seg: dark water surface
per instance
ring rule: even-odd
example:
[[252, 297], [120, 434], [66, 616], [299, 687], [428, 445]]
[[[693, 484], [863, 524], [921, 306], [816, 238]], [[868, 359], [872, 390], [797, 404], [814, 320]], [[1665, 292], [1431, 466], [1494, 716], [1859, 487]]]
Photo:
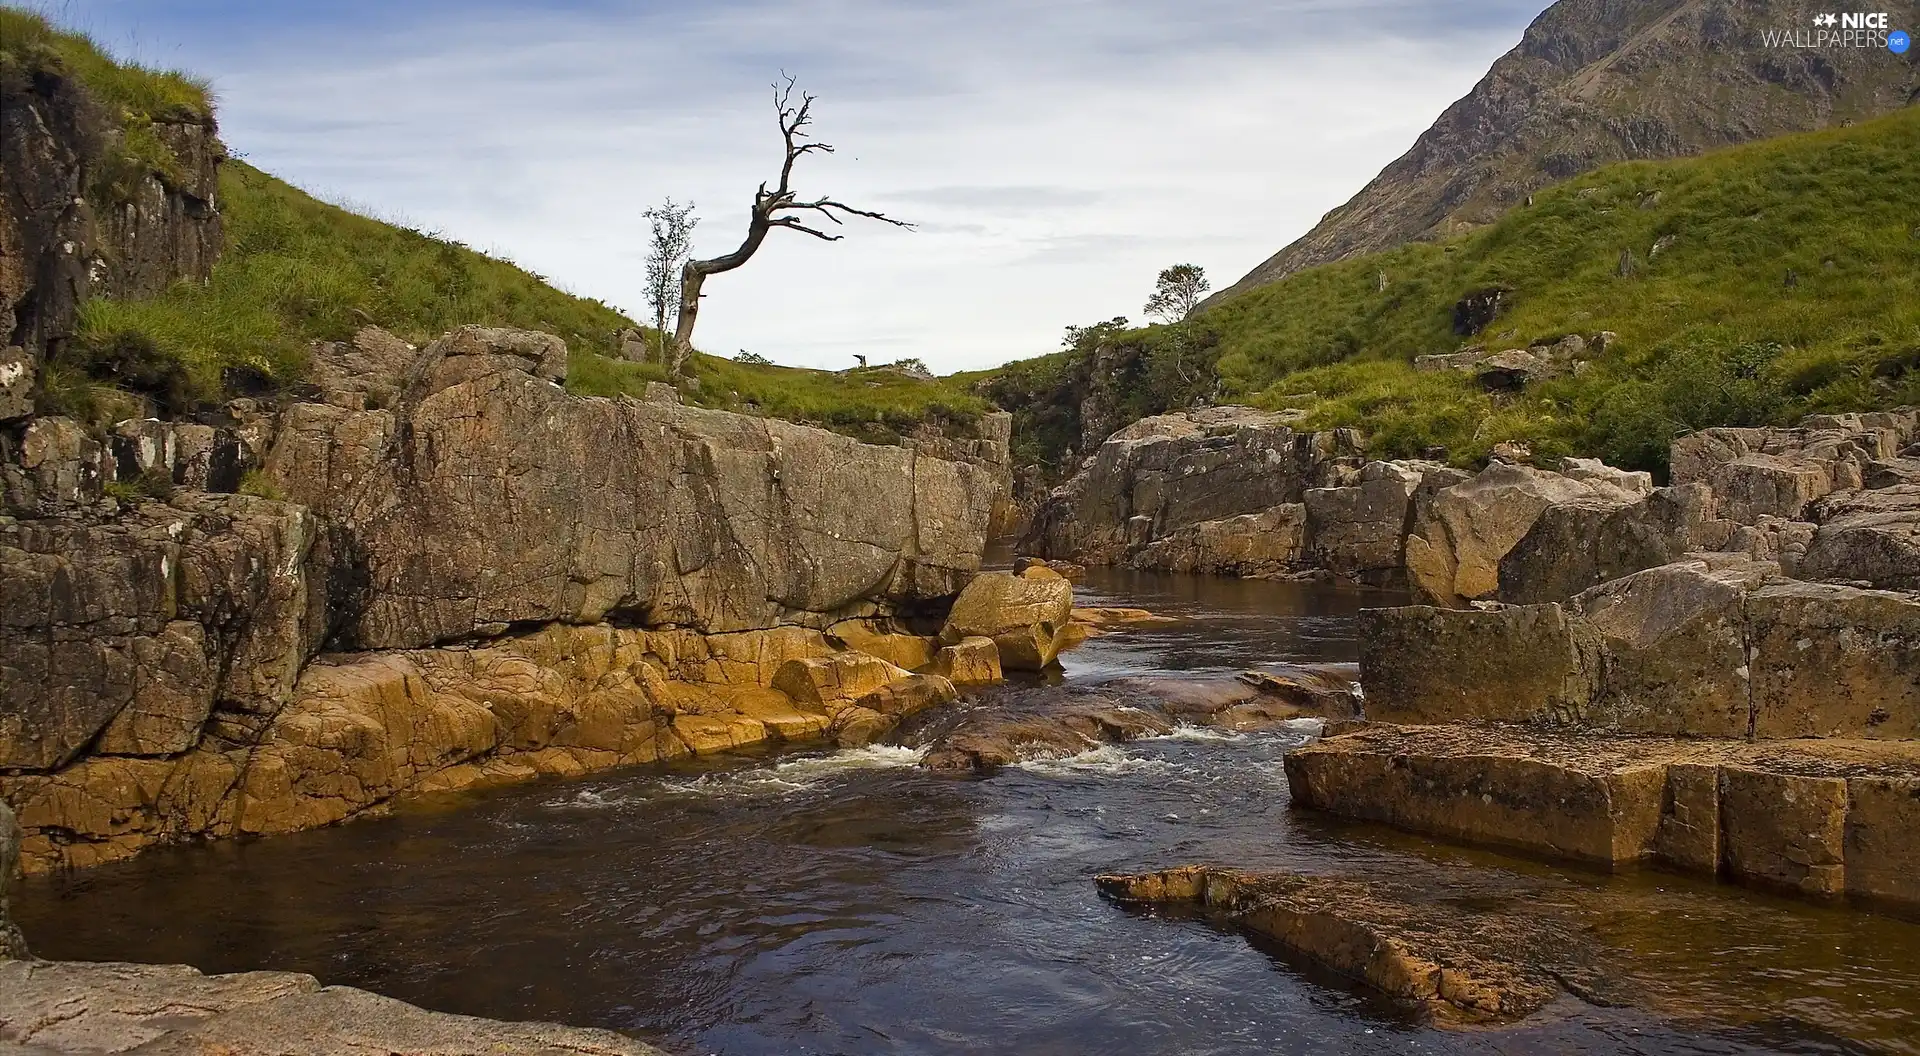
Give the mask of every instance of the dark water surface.
[[[1280, 757], [1311, 735], [1303, 729], [1237, 737], [1198, 731], [1008, 769], [983, 781], [924, 774], [906, 748], [800, 752], [619, 772], [414, 804], [389, 817], [271, 839], [158, 850], [126, 863], [23, 885], [15, 914], [45, 957], [185, 962], [209, 971], [295, 969], [446, 1011], [619, 1028], [685, 1053], [1575, 1053], [1920, 1052], [1920, 925], [1652, 872], [1613, 877], [1559, 869], [1607, 911], [1593, 914], [1595, 933], [1629, 951], [1634, 981], [1671, 999], [1661, 1011], [1587, 1006], [1571, 999], [1519, 1030], [1455, 1034], [1417, 1026], [1404, 1011], [1203, 922], [1124, 912], [1095, 894], [1093, 874], [1206, 861], [1248, 866], [1392, 871], [1441, 862], [1443, 875], [1549, 874], [1549, 866], [1289, 812]], [[1188, 619], [1097, 639], [1067, 659], [1067, 681], [1078, 686], [1140, 673], [1227, 674], [1264, 663], [1353, 660], [1353, 613], [1391, 597], [1315, 586], [1115, 574], [1098, 576], [1085, 602], [1142, 606]]]

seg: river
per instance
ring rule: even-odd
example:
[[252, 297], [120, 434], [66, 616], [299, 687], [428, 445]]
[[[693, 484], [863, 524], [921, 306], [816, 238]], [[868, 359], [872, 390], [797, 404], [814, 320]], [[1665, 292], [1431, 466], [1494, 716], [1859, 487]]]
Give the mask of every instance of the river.
[[[412, 803], [386, 817], [281, 837], [154, 850], [128, 862], [21, 885], [14, 913], [42, 957], [190, 963], [206, 971], [296, 970], [454, 1013], [612, 1027], [687, 1053], [739, 1054], [1698, 1053], [1920, 1052], [1920, 924], [1649, 871], [1613, 876], [1516, 859], [1290, 811], [1280, 758], [1314, 733], [1299, 727], [1239, 736], [1196, 730], [964, 779], [923, 772], [912, 749], [804, 750], [616, 772]], [[1630, 948], [1635, 983], [1675, 998], [1660, 1011], [1589, 1006], [1570, 998], [1517, 1029], [1458, 1033], [1422, 1027], [1406, 1011], [1204, 921], [1132, 913], [1100, 898], [1090, 877], [1199, 861], [1258, 867], [1394, 872], [1417, 864], [1446, 877], [1555, 873], [1612, 908], [1592, 922], [1601, 937]], [[1355, 612], [1394, 597], [1323, 586], [1095, 572], [1081, 603], [1141, 606], [1182, 619], [1096, 639], [1065, 658], [1063, 684], [989, 690], [957, 707], [992, 708], [1010, 695], [1076, 692], [1134, 674], [1223, 678], [1264, 663], [1353, 661]]]

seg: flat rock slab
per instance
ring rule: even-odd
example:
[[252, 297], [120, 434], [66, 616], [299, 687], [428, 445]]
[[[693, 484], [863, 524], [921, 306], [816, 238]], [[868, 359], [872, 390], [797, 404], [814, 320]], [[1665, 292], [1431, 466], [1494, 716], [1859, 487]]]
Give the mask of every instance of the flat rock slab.
[[1392, 997], [1419, 1004], [1423, 1017], [1442, 1027], [1514, 1023], [1565, 995], [1562, 980], [1582, 975], [1596, 959], [1582, 930], [1528, 911], [1527, 890], [1485, 892], [1475, 903], [1512, 906], [1508, 909], [1473, 908], [1403, 884], [1342, 876], [1254, 873], [1224, 868], [1188, 866], [1154, 873], [1101, 876], [1096, 881], [1102, 892], [1122, 903], [1199, 906], [1245, 930], [1275, 941], [1286, 950]]
[[187, 966], [67, 962], [7, 962], [0, 965], [0, 1052], [92, 1054], [134, 1051], [171, 1056], [379, 1056], [400, 1052], [415, 1056], [661, 1056], [659, 1049], [608, 1031], [535, 1023], [511, 1023], [433, 1012], [358, 989], [322, 985], [313, 977], [297, 973], [261, 972], [207, 976]]
[[1374, 725], [1291, 752], [1285, 764], [1294, 804], [1420, 832], [1611, 867], [1652, 860], [1760, 886], [1813, 896], [1849, 896], [1912, 907], [1920, 901], [1920, 743], [1861, 740], [1731, 741], [1582, 736], [1506, 727]]

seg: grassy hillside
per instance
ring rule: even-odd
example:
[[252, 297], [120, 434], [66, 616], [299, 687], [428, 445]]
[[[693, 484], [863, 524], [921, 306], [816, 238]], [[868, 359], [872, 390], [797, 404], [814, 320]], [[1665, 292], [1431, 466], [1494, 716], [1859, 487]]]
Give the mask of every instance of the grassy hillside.
[[203, 117], [212, 111], [208, 82], [176, 71], [159, 70], [114, 58], [86, 35], [58, 29], [37, 13], [0, 5], [0, 70], [23, 71], [57, 68], [83, 81], [95, 99], [119, 116], [149, 120], [180, 112]]
[[[540, 329], [562, 336], [574, 352], [569, 387], [591, 395], [640, 394], [648, 382], [667, 380], [662, 368], [615, 358], [617, 333], [635, 323], [607, 304], [559, 290], [542, 277], [454, 242], [332, 206], [238, 160], [221, 165], [220, 201], [227, 246], [206, 283], [180, 283], [158, 297], [139, 300], [94, 299], [83, 305], [76, 339], [42, 376], [42, 409], [104, 421], [133, 411], [138, 403], [114, 384], [137, 375], [149, 391], [163, 390], [176, 411], [219, 402], [236, 391], [289, 386], [302, 378], [311, 341], [345, 339], [362, 326], [378, 325], [418, 344], [467, 323]], [[743, 363], [696, 354], [683, 387], [686, 401], [818, 424], [877, 442], [892, 442], [923, 421], [966, 424], [989, 406], [964, 386], [883, 369], [837, 373]], [[166, 148], [141, 152], [152, 119], [183, 111], [205, 117], [212, 108], [204, 81], [116, 60], [84, 36], [56, 29], [37, 14], [0, 6], [0, 76], [23, 77], [51, 69], [77, 78], [121, 129], [124, 148], [103, 167], [166, 174]]]
[[[617, 331], [635, 324], [604, 303], [566, 293], [526, 270], [460, 245], [334, 207], [239, 161], [222, 166], [221, 191], [228, 246], [206, 285], [182, 283], [158, 298], [139, 301], [93, 300], [82, 309], [81, 354], [108, 355], [130, 343], [151, 344], [163, 358], [184, 365], [192, 394], [206, 403], [219, 399], [241, 371], [276, 383], [299, 379], [310, 340], [342, 340], [364, 325], [378, 325], [418, 344], [465, 323], [541, 329], [561, 336], [575, 353], [570, 388], [590, 395], [640, 394], [647, 382], [667, 379], [662, 368], [612, 358]], [[987, 407], [983, 400], [957, 387], [882, 371], [846, 374], [747, 364], [696, 354], [687, 401], [811, 422], [883, 442], [927, 418], [969, 419]]]
[[[1196, 321], [1211, 337], [1219, 400], [1306, 409], [1314, 427], [1354, 425], [1368, 429], [1380, 455], [1404, 456], [1442, 445], [1458, 463], [1474, 462], [1500, 441], [1527, 441], [1541, 454], [1596, 453], [1624, 465], [1659, 469], [1671, 435], [1703, 426], [1791, 421], [1804, 413], [1920, 403], [1920, 107], [1850, 128], [1791, 136], [1673, 163], [1622, 163], [1545, 192], [1490, 227], [1448, 243], [1421, 244], [1316, 268], [1224, 301]], [[1611, 330], [1622, 340], [1580, 376], [1545, 383], [1516, 397], [1487, 394], [1463, 375], [1415, 373], [1415, 355], [1455, 351], [1464, 342], [1451, 331], [1452, 306], [1466, 293], [1491, 286], [1509, 287], [1512, 307], [1474, 342], [1497, 349]], [[1148, 329], [1125, 338], [1151, 347], [1163, 332]], [[1634, 255], [1632, 274], [1620, 275], [1621, 252]]]

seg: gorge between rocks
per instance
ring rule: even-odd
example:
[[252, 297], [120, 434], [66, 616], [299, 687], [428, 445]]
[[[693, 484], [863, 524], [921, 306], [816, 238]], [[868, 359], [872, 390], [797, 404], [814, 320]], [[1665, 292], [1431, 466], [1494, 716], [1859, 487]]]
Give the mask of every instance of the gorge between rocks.
[[[1652, 869], [1612, 874], [1544, 864], [1290, 809], [1281, 756], [1315, 736], [1310, 720], [1246, 734], [1194, 728], [968, 777], [927, 772], [914, 749], [896, 745], [718, 756], [422, 799], [386, 816], [268, 839], [166, 847], [89, 870], [29, 877], [14, 890], [14, 916], [44, 958], [188, 963], [204, 971], [295, 970], [451, 1013], [614, 1028], [686, 1053], [1486, 1052], [1701, 1053], [1920, 1052], [1909, 1026], [1920, 1013], [1920, 924], [1781, 897]], [[1340, 872], [1409, 878], [1462, 914], [1509, 902], [1543, 918], [1579, 918], [1580, 956], [1594, 978], [1524, 1023], [1499, 1032], [1437, 1030], [1408, 1008], [1195, 912], [1137, 911], [1100, 896], [1093, 875], [1192, 861], [1303, 873]], [[1223, 683], [1250, 667], [1353, 662], [1360, 607], [1399, 603], [1393, 591], [1094, 569], [1075, 603], [1140, 606], [1177, 619], [1100, 636], [1062, 658], [1064, 675], [971, 691], [961, 703], [920, 715], [889, 740], [916, 744], [971, 716], [1086, 692], [1125, 698], [1127, 680], [1155, 676]]]

